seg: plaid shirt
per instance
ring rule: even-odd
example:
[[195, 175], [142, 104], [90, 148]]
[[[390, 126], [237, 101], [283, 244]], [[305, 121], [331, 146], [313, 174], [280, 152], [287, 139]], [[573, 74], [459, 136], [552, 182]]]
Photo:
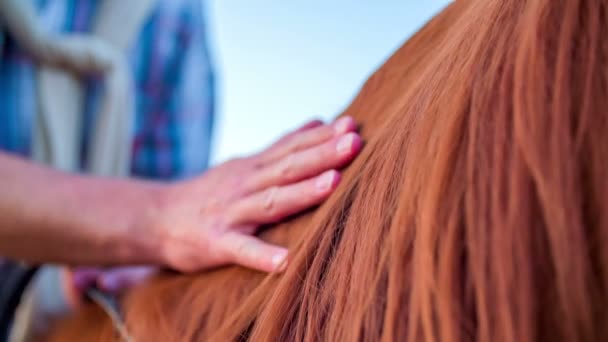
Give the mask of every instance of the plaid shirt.
[[[213, 77], [205, 36], [201, 0], [157, 0], [155, 8], [145, 24], [129, 55], [136, 87], [136, 119], [133, 137], [132, 174], [137, 177], [171, 179], [199, 173], [207, 167], [213, 123], [214, 96]], [[29, 155], [32, 126], [36, 111], [35, 65], [26, 53], [6, 33], [3, 38], [0, 62], [0, 149], [24, 155]], [[86, 32], [93, 20], [98, 0], [39, 0], [37, 6], [44, 25], [52, 32]], [[87, 81], [87, 92], [84, 111], [85, 117], [85, 140], [83, 146], [87, 144], [86, 133], [98, 105], [102, 87], [98, 81], [91, 79]]]

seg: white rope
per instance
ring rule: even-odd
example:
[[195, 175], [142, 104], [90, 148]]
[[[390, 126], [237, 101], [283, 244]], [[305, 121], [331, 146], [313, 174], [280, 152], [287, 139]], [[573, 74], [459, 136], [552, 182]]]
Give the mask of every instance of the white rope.
[[114, 299], [110, 296], [106, 294], [95, 288], [89, 288], [86, 292], [87, 296], [101, 307], [110, 318], [116, 331], [118, 332], [121, 338], [125, 342], [135, 342], [129, 334], [122, 316]]

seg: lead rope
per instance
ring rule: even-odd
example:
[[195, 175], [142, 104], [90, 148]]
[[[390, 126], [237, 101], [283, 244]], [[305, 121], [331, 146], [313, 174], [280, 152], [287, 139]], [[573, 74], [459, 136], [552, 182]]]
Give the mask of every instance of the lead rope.
[[126, 325], [122, 316], [120, 312], [119, 307], [114, 298], [110, 296], [96, 288], [90, 288], [86, 290], [86, 294], [89, 298], [103, 309], [105, 313], [109, 316], [111, 320], [115, 330], [118, 334], [122, 342], [135, 342], [128, 332]]

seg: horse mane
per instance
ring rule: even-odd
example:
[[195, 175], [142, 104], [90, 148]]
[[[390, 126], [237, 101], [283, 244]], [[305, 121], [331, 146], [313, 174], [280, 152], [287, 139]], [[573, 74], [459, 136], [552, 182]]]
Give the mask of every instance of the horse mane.
[[[346, 171], [338, 191], [320, 207], [261, 233], [264, 239], [291, 247], [291, 257], [286, 271], [279, 275], [266, 275], [234, 266], [192, 275], [165, 274], [128, 292], [122, 302], [128, 329], [136, 340], [189, 341], [438, 341], [600, 341], [608, 338], [608, 120], [608, 0], [467, 0], [454, 2], [410, 39], [366, 83], [345, 113], [359, 120], [366, 145], [361, 154]], [[113, 340], [113, 325], [92, 306], [59, 324], [50, 340]]]

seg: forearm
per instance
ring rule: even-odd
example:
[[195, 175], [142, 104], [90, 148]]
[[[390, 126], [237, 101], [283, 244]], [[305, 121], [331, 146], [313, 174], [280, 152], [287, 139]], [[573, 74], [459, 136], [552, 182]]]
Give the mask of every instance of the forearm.
[[152, 222], [157, 208], [162, 185], [143, 182], [96, 178], [62, 173], [4, 154], [0, 153], [0, 255], [35, 262], [57, 262], [75, 265], [90, 264], [98, 265], [111, 264], [127, 264], [162, 263], [159, 249], [161, 238], [148, 222]]

